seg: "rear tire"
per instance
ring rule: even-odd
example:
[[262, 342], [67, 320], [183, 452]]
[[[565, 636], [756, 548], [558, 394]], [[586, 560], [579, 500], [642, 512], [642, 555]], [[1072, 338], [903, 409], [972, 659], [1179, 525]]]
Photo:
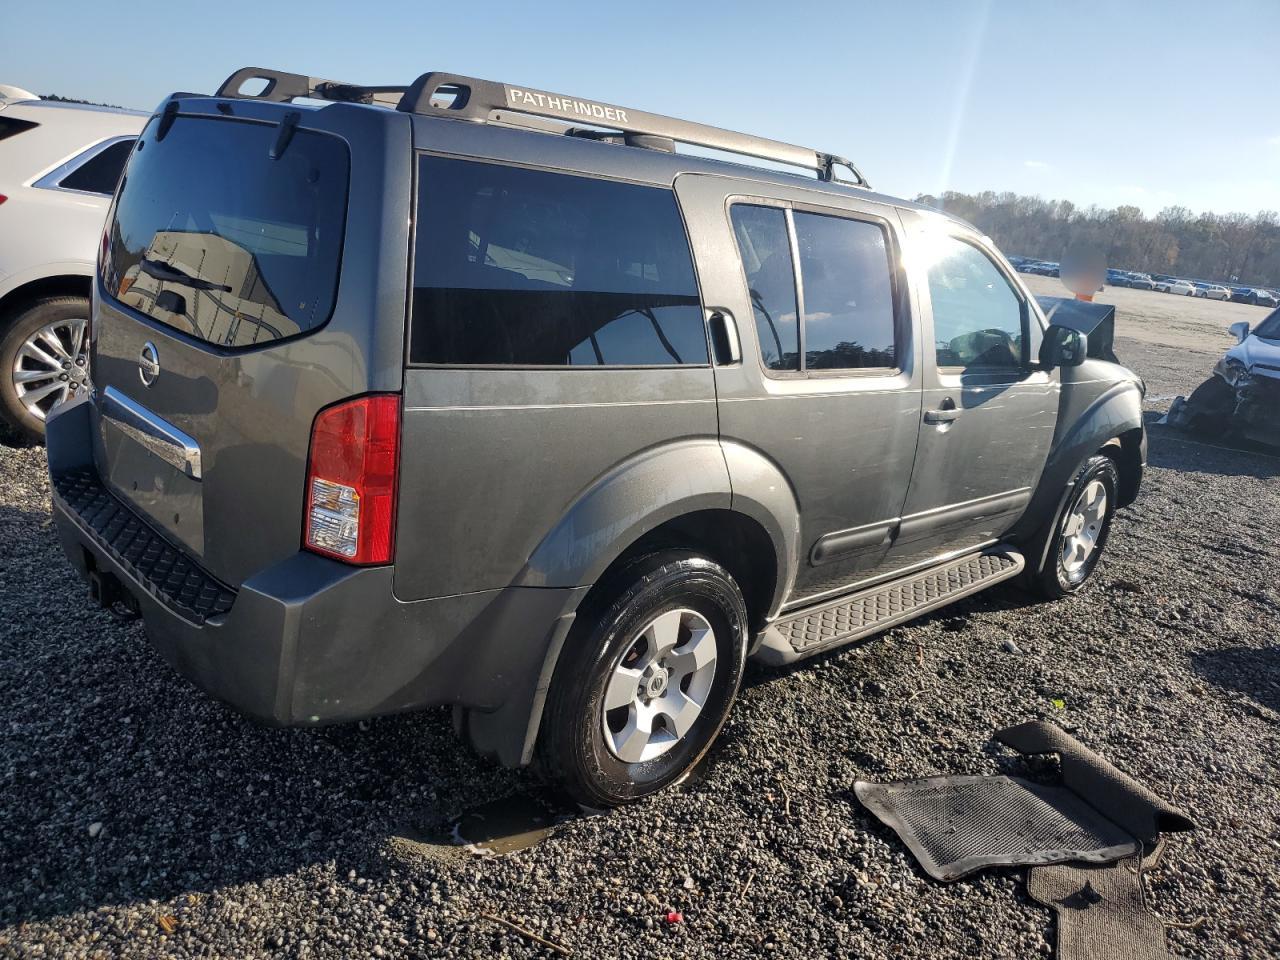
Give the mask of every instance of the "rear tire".
[[740, 589], [728, 572], [710, 560], [685, 551], [661, 551], [629, 563], [609, 580], [579, 613], [559, 659], [548, 696], [538, 744], [537, 763], [541, 774], [585, 807], [611, 807], [648, 797], [682, 778], [705, 755], [726, 720], [741, 679], [747, 645], [747, 612]]
[[1115, 463], [1108, 456], [1096, 455], [1087, 459], [1078, 472], [1072, 486], [1072, 491], [1063, 508], [1055, 518], [1046, 538], [1048, 542], [1044, 563], [1030, 578], [1032, 588], [1047, 599], [1059, 599], [1080, 591], [1092, 576], [1105, 549], [1118, 500], [1119, 476]]
[[41, 299], [31, 304], [14, 317], [0, 338], [0, 414], [26, 441], [43, 442], [45, 419], [56, 405], [90, 389], [87, 334], [90, 303], [86, 297], [61, 296]]

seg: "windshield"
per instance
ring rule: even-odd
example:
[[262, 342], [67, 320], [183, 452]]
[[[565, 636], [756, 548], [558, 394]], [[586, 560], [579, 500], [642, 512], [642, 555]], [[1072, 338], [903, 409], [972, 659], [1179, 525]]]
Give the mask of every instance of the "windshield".
[[1273, 340], [1280, 340], [1280, 307], [1266, 317], [1257, 327], [1253, 332], [1254, 335], [1262, 339]]
[[223, 119], [178, 117], [164, 138], [157, 141], [155, 120], [147, 127], [126, 169], [111, 230], [104, 284], [121, 303], [200, 340], [226, 347], [245, 347], [298, 335], [324, 324], [333, 309], [345, 218], [349, 160], [345, 142], [329, 135], [299, 129], [277, 160], [268, 155], [279, 133], [276, 125]]

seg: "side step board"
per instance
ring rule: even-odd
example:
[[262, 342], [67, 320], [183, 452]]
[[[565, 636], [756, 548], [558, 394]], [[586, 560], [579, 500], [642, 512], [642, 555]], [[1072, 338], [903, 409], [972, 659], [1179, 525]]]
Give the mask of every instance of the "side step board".
[[768, 629], [753, 659], [769, 665], [784, 665], [854, 641], [896, 625], [1015, 576], [1023, 570], [1025, 562], [1021, 553], [1008, 545], [999, 545], [981, 553], [974, 554], [818, 605], [798, 611], [774, 622]]

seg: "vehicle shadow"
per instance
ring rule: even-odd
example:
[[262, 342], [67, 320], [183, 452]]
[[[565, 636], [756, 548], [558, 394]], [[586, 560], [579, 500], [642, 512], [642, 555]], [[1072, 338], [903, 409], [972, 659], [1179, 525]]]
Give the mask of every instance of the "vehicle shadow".
[[168, 901], [335, 862], [339, 878], [349, 869], [377, 871], [386, 842], [406, 829], [441, 830], [475, 804], [528, 789], [528, 777], [474, 756], [455, 738], [447, 711], [439, 710], [317, 730], [269, 729], [202, 694], [160, 660], [136, 623], [123, 624], [89, 604], [84, 586], [63, 558], [47, 513], [0, 506], [0, 529], [7, 546], [0, 626], [0, 832], [0, 927], [116, 904]]
[[1219, 441], [1186, 433], [1167, 427], [1149, 423], [1148, 466], [1194, 473], [1227, 476], [1250, 476], [1260, 479], [1273, 479], [1280, 476], [1280, 450], [1249, 441]]
[[1223, 650], [1205, 651], [1191, 656], [1191, 667], [1202, 677], [1220, 687], [1242, 693], [1269, 710], [1280, 712], [1280, 646], [1260, 648], [1236, 647]]
[[0, 419], [0, 446], [14, 448], [26, 448], [32, 446], [33, 442], [28, 438], [20, 434], [7, 423]]

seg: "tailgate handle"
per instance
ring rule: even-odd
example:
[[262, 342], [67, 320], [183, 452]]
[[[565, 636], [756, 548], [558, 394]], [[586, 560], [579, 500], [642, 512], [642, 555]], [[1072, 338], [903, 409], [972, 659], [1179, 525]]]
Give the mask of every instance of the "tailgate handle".
[[101, 411], [102, 416], [113, 421], [122, 431], [158, 457], [197, 481], [202, 479], [201, 451], [195, 439], [156, 415], [111, 386], [104, 389]]

